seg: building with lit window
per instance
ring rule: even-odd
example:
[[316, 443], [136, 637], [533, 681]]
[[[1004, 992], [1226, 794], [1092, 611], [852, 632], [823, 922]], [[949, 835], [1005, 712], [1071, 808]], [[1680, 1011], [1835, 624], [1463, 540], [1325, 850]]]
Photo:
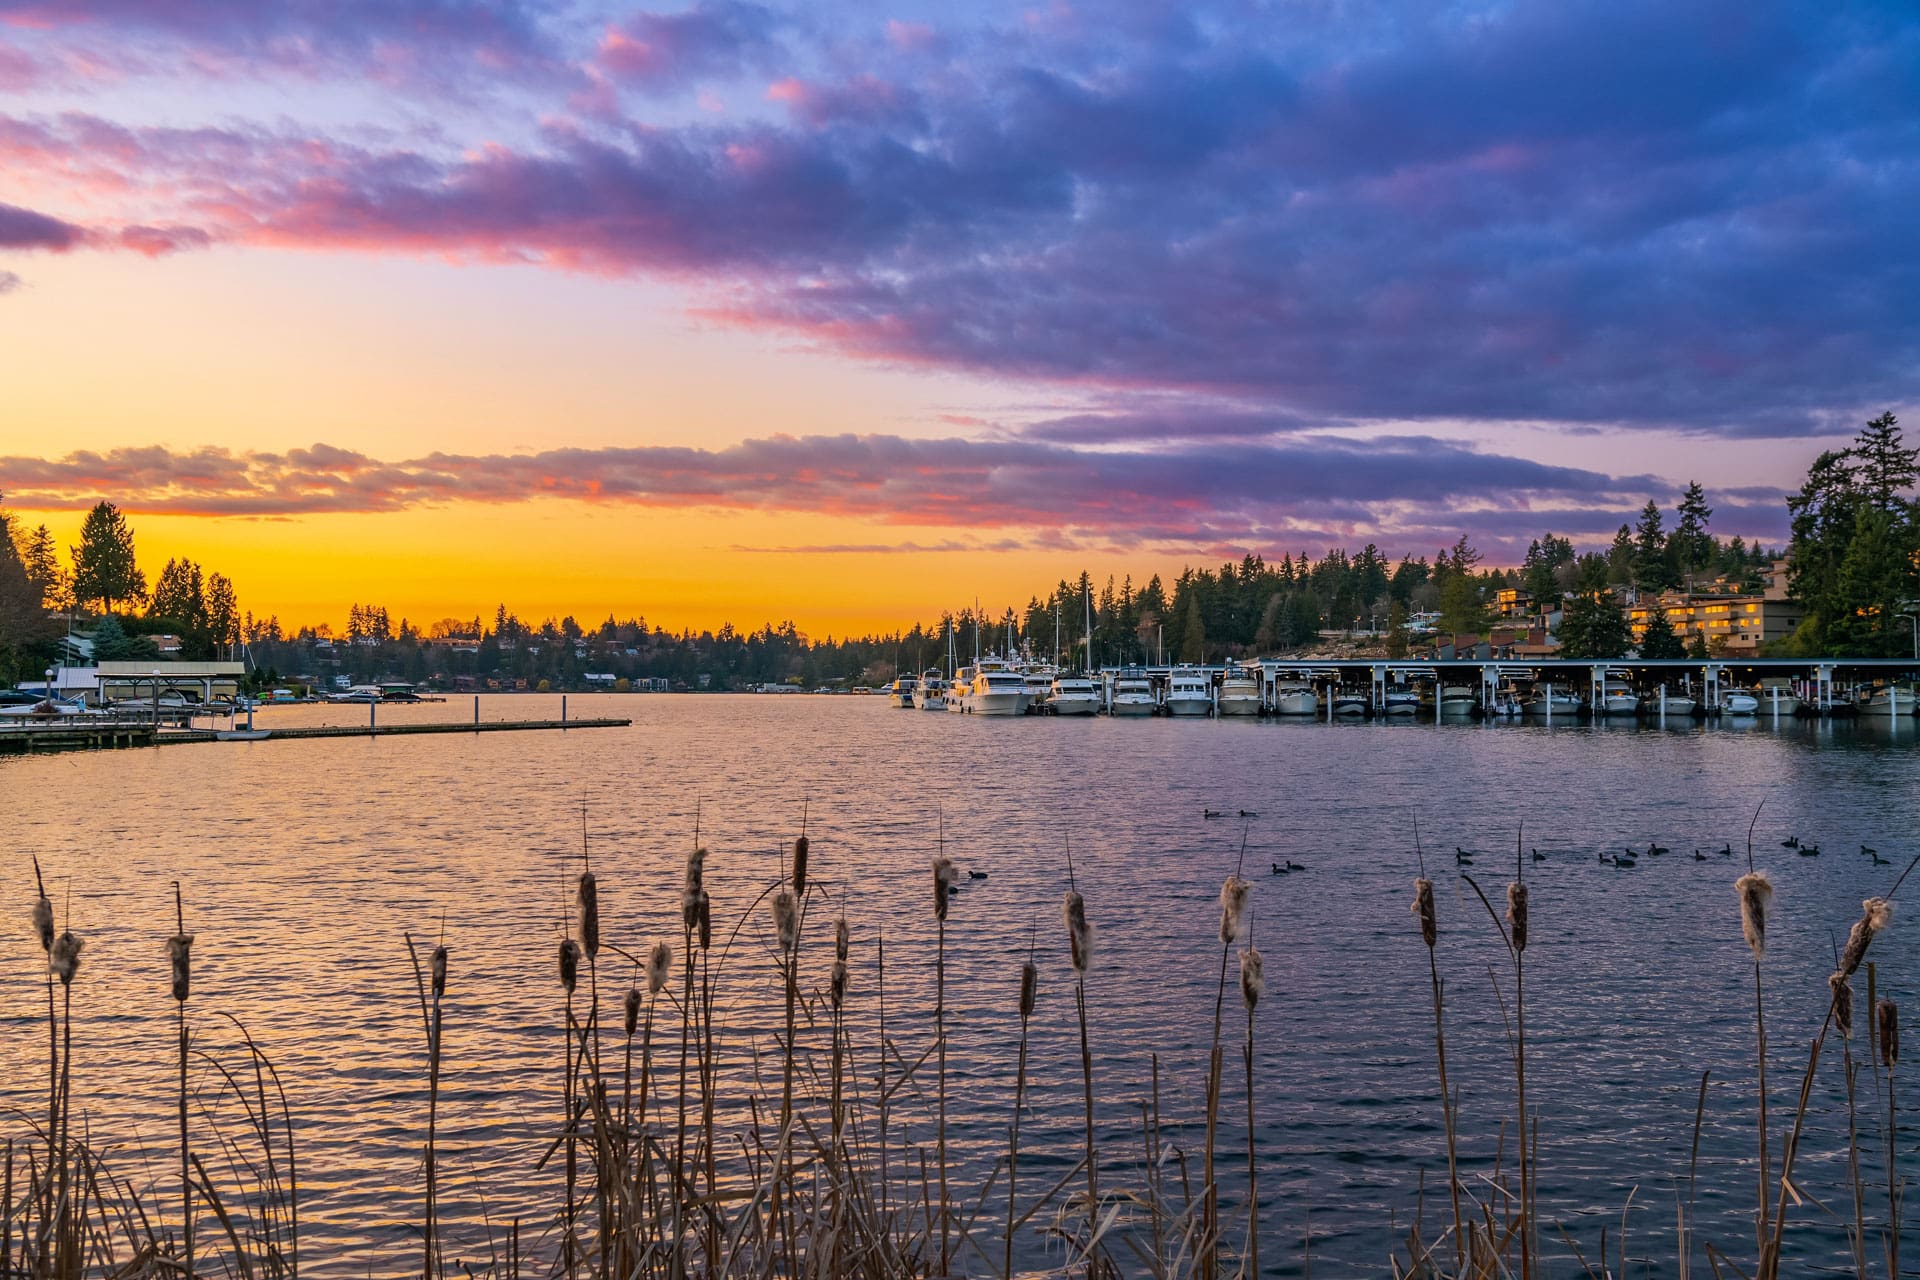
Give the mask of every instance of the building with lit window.
[[1688, 592], [1669, 591], [1655, 599], [1643, 598], [1627, 609], [1630, 627], [1636, 644], [1643, 636], [1654, 609], [1661, 610], [1682, 642], [1691, 645], [1695, 639], [1703, 639], [1714, 656], [1755, 656], [1764, 644], [1786, 637], [1797, 628], [1804, 615], [1800, 604], [1788, 597], [1786, 560], [1775, 561], [1768, 573], [1764, 589], [1758, 593], [1742, 593], [1722, 582]]

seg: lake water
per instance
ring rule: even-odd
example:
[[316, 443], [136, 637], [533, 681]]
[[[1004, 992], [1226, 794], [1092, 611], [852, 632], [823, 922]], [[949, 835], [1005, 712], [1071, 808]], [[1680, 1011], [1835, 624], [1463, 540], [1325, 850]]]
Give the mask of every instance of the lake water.
[[[871, 1010], [884, 932], [889, 1031], [911, 1055], [930, 1043], [933, 922], [927, 866], [940, 834], [962, 868], [988, 872], [954, 900], [947, 930], [954, 1135], [966, 1205], [1003, 1142], [1011, 1105], [1018, 965], [1032, 942], [1041, 968], [1032, 1111], [1022, 1142], [1036, 1191], [1077, 1159], [1080, 1057], [1059, 907], [1070, 856], [1101, 942], [1088, 993], [1108, 1186], [1138, 1182], [1140, 1103], [1158, 1054], [1167, 1120], [1198, 1120], [1218, 963], [1217, 894], [1243, 843], [1269, 988], [1258, 1013], [1256, 1090], [1266, 1271], [1298, 1275], [1309, 1229], [1314, 1266], [1330, 1274], [1385, 1274], [1426, 1182], [1429, 1234], [1440, 1224], [1445, 1181], [1425, 950], [1410, 912], [1415, 815], [1439, 896], [1451, 1074], [1460, 1094], [1462, 1159], [1484, 1172], [1514, 1107], [1492, 964], [1510, 1000], [1509, 972], [1486, 912], [1455, 871], [1455, 847], [1489, 850], [1472, 872], [1497, 900], [1523, 822], [1533, 905], [1527, 977], [1530, 1100], [1540, 1112], [1540, 1206], [1593, 1255], [1604, 1222], [1612, 1249], [1630, 1195], [1628, 1252], [1672, 1271], [1676, 1179], [1685, 1177], [1700, 1073], [1710, 1071], [1698, 1190], [1700, 1235], [1745, 1262], [1753, 1255], [1752, 967], [1739, 933], [1734, 861], [1692, 852], [1742, 846], [1757, 803], [1756, 857], [1779, 887], [1767, 967], [1775, 1117], [1786, 1115], [1824, 1006], [1834, 940], [1914, 853], [1920, 766], [1912, 721], [1628, 727], [986, 719], [895, 710], [876, 697], [572, 697], [570, 713], [633, 716], [630, 729], [221, 744], [0, 760], [11, 940], [0, 953], [0, 1106], [44, 1108], [45, 997], [39, 951], [25, 927], [36, 853], [57, 907], [87, 941], [75, 994], [75, 1096], [134, 1181], [167, 1176], [174, 1045], [163, 948], [179, 878], [195, 943], [192, 1017], [209, 1049], [232, 1045], [218, 1012], [236, 1014], [274, 1060], [294, 1105], [301, 1163], [303, 1266], [315, 1276], [403, 1273], [413, 1261], [426, 1057], [404, 937], [445, 938], [452, 955], [442, 1108], [449, 1256], [483, 1257], [490, 1228], [524, 1215], [529, 1240], [551, 1223], [553, 1173], [532, 1171], [560, 1115], [561, 997], [552, 962], [580, 862], [582, 804], [608, 939], [634, 952], [678, 932], [678, 883], [698, 812], [720, 932], [773, 880], [807, 805], [820, 920], [843, 904], [854, 928], [853, 1002]], [[753, 912], [727, 964], [732, 1044], [764, 1039], [780, 988], [762, 910]], [[1844, 1215], [1844, 1104], [1829, 1058], [1796, 1182]], [[1882, 985], [1914, 1009], [1920, 920], [1901, 911], [1873, 949]], [[1795, 1214], [1789, 1245], [1808, 1267], [1844, 1264], [1843, 1233], [1812, 1203]], [[1242, 1151], [1237, 1017], [1231, 1017], [1223, 1148]], [[364, 707], [266, 710], [266, 725], [365, 720]], [[487, 718], [555, 716], [558, 697], [488, 697]], [[1616, 871], [1597, 854], [1657, 841], [1673, 851]], [[458, 702], [379, 711], [383, 721], [471, 716]], [[830, 949], [822, 925], [808, 941], [808, 982], [823, 983]], [[631, 970], [603, 957], [602, 988], [623, 990]], [[1816, 859], [1780, 847], [1788, 834], [1824, 848]], [[1876, 1129], [1862, 1160], [1881, 1168]], [[1206, 808], [1259, 817], [1205, 821]], [[1872, 867], [1864, 843], [1897, 865]]]

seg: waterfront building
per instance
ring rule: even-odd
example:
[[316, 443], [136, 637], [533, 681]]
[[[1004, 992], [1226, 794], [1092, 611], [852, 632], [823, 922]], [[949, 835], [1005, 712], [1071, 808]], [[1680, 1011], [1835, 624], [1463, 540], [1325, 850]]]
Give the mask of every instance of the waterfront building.
[[1723, 579], [1685, 591], [1668, 591], [1655, 598], [1643, 598], [1627, 608], [1629, 624], [1636, 643], [1643, 637], [1653, 610], [1659, 609], [1684, 643], [1703, 639], [1710, 651], [1721, 656], [1755, 656], [1764, 644], [1786, 637], [1796, 629], [1805, 614], [1800, 604], [1788, 596], [1786, 560], [1774, 561], [1759, 592], [1742, 591], [1739, 585]]

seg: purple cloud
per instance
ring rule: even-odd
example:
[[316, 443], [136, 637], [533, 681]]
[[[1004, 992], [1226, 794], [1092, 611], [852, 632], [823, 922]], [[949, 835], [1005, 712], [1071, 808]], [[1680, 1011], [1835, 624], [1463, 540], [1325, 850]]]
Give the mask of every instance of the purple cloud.
[[[524, 455], [433, 454], [395, 463], [322, 444], [281, 453], [149, 448], [77, 452], [61, 458], [0, 457], [0, 488], [15, 505], [32, 509], [81, 505], [104, 493], [132, 511], [267, 518], [342, 512], [376, 513], [455, 503], [515, 504], [541, 499], [633, 506], [816, 513], [887, 527], [924, 527], [992, 533], [1015, 544], [1147, 546], [1182, 550], [1368, 540], [1408, 550], [1425, 550], [1466, 530], [1496, 549], [1545, 529], [1598, 539], [1635, 514], [1650, 492], [1670, 501], [1673, 486], [1649, 476], [1616, 476], [1492, 454], [1424, 436], [1355, 440], [1308, 434], [1266, 444], [1087, 450], [1025, 440], [912, 439], [878, 435], [767, 437], [713, 450], [678, 447], [559, 449]], [[1724, 501], [1716, 518], [1722, 532], [1778, 537], [1785, 507], [1776, 498], [1771, 505]]]
[[605, 31], [591, 64], [615, 82], [654, 91], [681, 87], [699, 80], [773, 66], [781, 49], [777, 33], [788, 21], [767, 8], [740, 0], [703, 0], [680, 12], [641, 11]]
[[0, 202], [0, 249], [35, 249], [64, 252], [84, 242], [88, 235], [82, 228], [54, 217]]

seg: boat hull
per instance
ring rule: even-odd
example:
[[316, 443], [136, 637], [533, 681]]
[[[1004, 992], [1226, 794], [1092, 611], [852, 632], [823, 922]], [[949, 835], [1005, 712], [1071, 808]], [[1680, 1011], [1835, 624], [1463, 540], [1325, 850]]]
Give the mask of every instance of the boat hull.
[[1026, 699], [1023, 693], [1011, 691], [1007, 692], [990, 691], [970, 693], [966, 697], [966, 711], [971, 714], [987, 716], [1016, 716], [1022, 714]]
[[1202, 717], [1208, 715], [1212, 708], [1210, 700], [1197, 697], [1169, 698], [1165, 705], [1168, 715], [1180, 717]]
[[1220, 699], [1217, 713], [1222, 716], [1256, 716], [1259, 710], [1259, 699], [1257, 694], [1223, 694]]
[[1144, 695], [1116, 697], [1109, 707], [1109, 714], [1118, 717], [1143, 717], [1153, 715], [1157, 709], [1153, 701]]
[[1079, 695], [1057, 696], [1048, 699], [1046, 707], [1052, 714], [1062, 716], [1093, 716], [1099, 709], [1098, 697], [1089, 693]]
[[1319, 708], [1319, 697], [1310, 690], [1281, 691], [1276, 695], [1273, 713], [1280, 716], [1299, 717], [1309, 717], [1317, 715]]
[[1543, 698], [1532, 699], [1523, 704], [1522, 713], [1525, 719], [1544, 722], [1550, 718], [1554, 720], [1570, 720], [1576, 718], [1581, 710], [1580, 705], [1576, 699], [1556, 695], [1551, 701], [1551, 705]]
[[1733, 694], [1723, 698], [1720, 707], [1721, 712], [1726, 715], [1740, 717], [1755, 715], [1759, 709], [1759, 701], [1752, 696], [1745, 694]]

